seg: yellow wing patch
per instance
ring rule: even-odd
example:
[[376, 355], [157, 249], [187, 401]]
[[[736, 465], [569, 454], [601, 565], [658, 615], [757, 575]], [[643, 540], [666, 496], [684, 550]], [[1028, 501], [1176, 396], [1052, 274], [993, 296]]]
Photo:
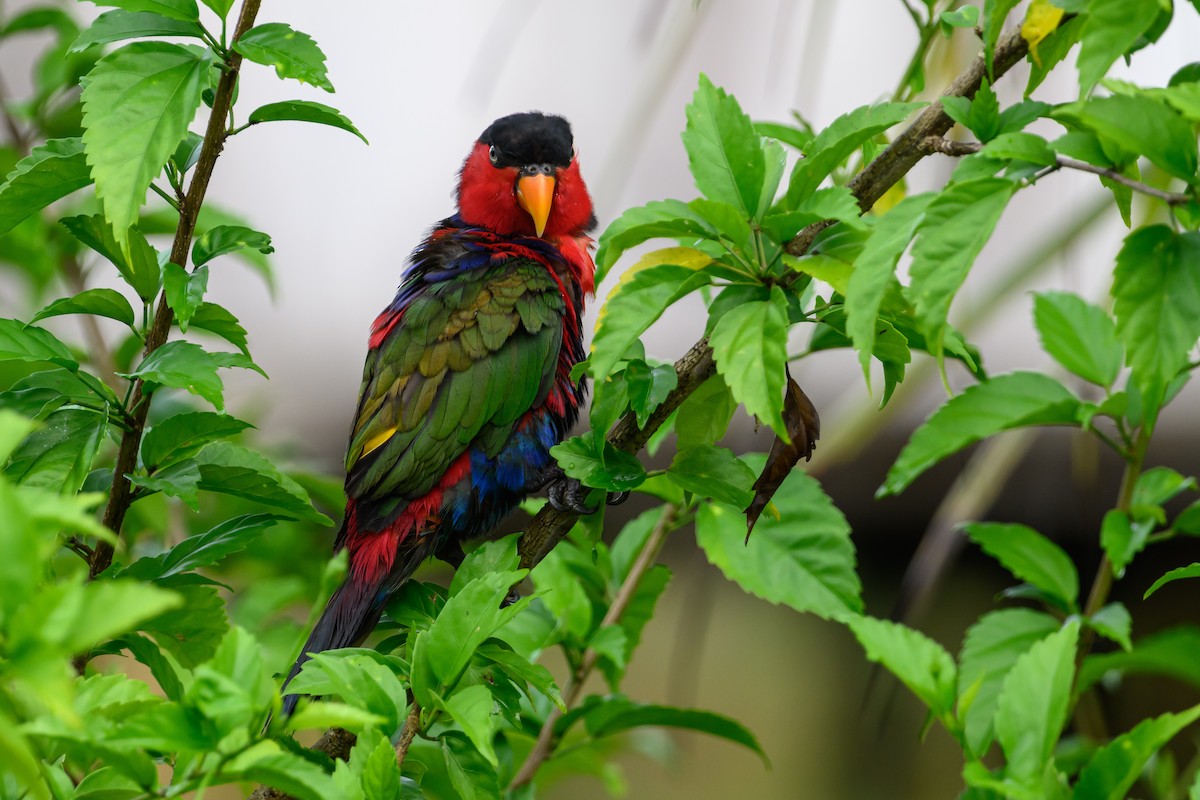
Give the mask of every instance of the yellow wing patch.
[[382, 431], [370, 439], [364, 444], [360, 458], [364, 457], [380, 447], [390, 439], [397, 432], [397, 427], [393, 426]]

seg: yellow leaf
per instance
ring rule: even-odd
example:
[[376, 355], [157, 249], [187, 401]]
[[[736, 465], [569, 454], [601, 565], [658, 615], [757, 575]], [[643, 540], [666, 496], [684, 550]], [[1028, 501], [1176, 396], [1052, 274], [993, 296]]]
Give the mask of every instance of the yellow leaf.
[[808, 275], [829, 285], [837, 292], [845, 296], [850, 275], [854, 265], [831, 256], [820, 254], [798, 258], [784, 254], [783, 258], [785, 263], [793, 269]]
[[892, 208], [905, 198], [906, 194], [905, 180], [901, 180], [890, 187], [875, 203], [871, 209], [871, 213], [877, 216], [881, 216]]
[[1056, 30], [1064, 14], [1064, 10], [1051, 4], [1050, 0], [1033, 0], [1028, 10], [1021, 28], [1021, 34], [1028, 44], [1031, 56], [1036, 64], [1040, 67], [1041, 62], [1037, 52], [1037, 45], [1051, 33]]

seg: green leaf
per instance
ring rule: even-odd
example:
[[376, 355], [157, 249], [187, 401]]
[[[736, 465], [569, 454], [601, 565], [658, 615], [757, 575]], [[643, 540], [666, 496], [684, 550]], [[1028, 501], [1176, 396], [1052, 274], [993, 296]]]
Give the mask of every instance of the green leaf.
[[310, 36], [283, 23], [265, 23], [256, 26], [241, 36], [233, 45], [235, 50], [251, 61], [267, 66], [274, 67], [279, 78], [292, 79], [318, 87], [332, 93], [334, 89], [327, 76], [324, 53]]
[[210, 332], [222, 338], [235, 346], [248, 356], [246, 332], [233, 314], [223, 307], [209, 302], [204, 302], [197, 307], [190, 321], [190, 327]]
[[1079, 590], [1079, 581], [1076, 569], [1070, 558], [1059, 546], [1031, 528], [1017, 524], [987, 523], [972, 523], [964, 526], [968, 536], [1020, 580], [1026, 581], [1060, 601], [1066, 610], [1074, 611]]
[[193, 19], [177, 19], [146, 11], [114, 10], [101, 15], [73, 41], [68, 50], [69, 53], [81, 52], [95, 46], [135, 38], [159, 36], [203, 38], [203, 28]]
[[501, 792], [497, 773], [469, 742], [465, 736], [452, 732], [441, 737], [441, 746], [447, 773], [455, 796], [461, 800], [501, 800]]
[[91, 171], [85, 159], [83, 142], [79, 137], [50, 140], [34, 148], [28, 156], [20, 160], [0, 187], [0, 235], [8, 233], [19, 223], [46, 206], [92, 183]]
[[93, 462], [104, 439], [108, 424], [108, 414], [74, 408], [64, 408], [53, 413], [12, 453], [10, 462], [4, 470], [4, 475], [18, 484], [52, 490], [64, 494], [72, 494], [78, 491], [91, 470]]
[[1117, 258], [1112, 291], [1118, 334], [1125, 343], [1127, 361], [1132, 369], [1134, 382], [1156, 408], [1167, 385], [1187, 362], [1188, 353], [1200, 337], [1200, 234], [1190, 233], [1178, 235], [1166, 226], [1156, 225], [1134, 231], [1126, 240]]
[[1198, 159], [1196, 138], [1191, 124], [1167, 105], [1145, 95], [1112, 95], [1062, 107], [1053, 114], [1056, 118], [1077, 123], [1099, 134], [1103, 141], [1109, 141], [1131, 153], [1144, 155], [1152, 162], [1173, 175], [1189, 182], [1195, 181]]
[[188, 537], [165, 553], [139, 559], [120, 573], [145, 581], [160, 580], [215, 564], [230, 554], [243, 550], [264, 530], [275, 525], [282, 518], [271, 514], [257, 513], [236, 517], [218, 524], [206, 532]]
[[824, 179], [862, 145], [908, 117], [915, 110], [922, 107], [925, 103], [886, 103], [873, 106], [863, 106], [839, 117], [816, 136], [805, 153], [805, 157], [797, 162], [790, 179], [786, 200], [787, 209], [794, 209], [815, 192]]
[[223, 411], [223, 384], [216, 371], [223, 364], [213, 355], [194, 343], [178, 340], [167, 342], [144, 359], [135, 371], [123, 376], [134, 378], [173, 388], [184, 389], [209, 401], [219, 410]]
[[[385, 734], [376, 729], [360, 735], [357, 739], [350, 758], [351, 771], [357, 774], [365, 800], [401, 800], [412, 797], [407, 793], [402, 792], [402, 776], [393, 746]], [[418, 793], [418, 800], [425, 796]]]
[[149, 469], [153, 470], [195, 455], [209, 442], [233, 436], [253, 426], [232, 416], [210, 412], [184, 412], [167, 418], [156, 424], [143, 437], [141, 448], [142, 463]]
[[340, 796], [332, 777], [326, 773], [325, 769], [300, 755], [284, 750], [276, 741], [262, 740], [252, 745], [224, 763], [217, 779], [223, 781], [237, 780], [263, 784], [274, 787], [299, 800], [326, 800]]
[[161, 281], [161, 272], [156, 251], [150, 246], [145, 237], [136, 227], [126, 231], [126, 245], [128, 252], [119, 244], [111, 228], [101, 214], [90, 216], [79, 216], [61, 219], [60, 223], [78, 240], [110, 261], [144, 302], [152, 302], [157, 296]]
[[148, 12], [172, 19], [186, 21], [199, 21], [199, 11], [195, 0], [99, 0], [95, 5], [113, 7], [135, 12]]
[[768, 510], [758, 521], [753, 535], [747, 543], [744, 517], [740, 509], [714, 503], [702, 504], [697, 516], [696, 530], [697, 540], [710, 562], [749, 593], [773, 603], [786, 605], [798, 611], [813, 613], [823, 618], [835, 618], [850, 612], [861, 612], [861, 585], [854, 570], [855, 558], [849, 527], [844, 518], [814, 479], [800, 472], [793, 472], [783, 483], [773, 501], [779, 512], [777, 517]]
[[736, 400], [745, 406], [746, 410], [786, 439], [786, 429], [782, 416], [784, 393], [788, 322], [787, 301], [782, 289], [774, 285], [769, 300], [747, 302], [729, 311], [718, 320], [711, 333], [710, 342], [718, 370]]
[[985, 50], [985, 62], [987, 66], [989, 75], [993, 75], [993, 57], [996, 43], [1003, 29], [1005, 20], [1013, 8], [1018, 4], [1019, 0], [985, 0], [983, 14], [983, 38]]
[[[297, 731], [311, 729], [323, 730], [333, 727], [343, 728], [359, 734], [366, 728], [379, 726], [387, 722], [384, 718], [365, 710], [349, 705], [328, 700], [312, 703], [303, 706], [287, 720], [288, 731]], [[394, 752], [389, 744], [388, 751], [391, 756], [390, 761], [395, 764]]]
[[573, 437], [551, 448], [551, 453], [567, 475], [590, 487], [615, 492], [631, 490], [640, 485], [646, 476], [645, 470], [635, 456], [615, 448], [593, 430], [581, 435]]
[[1132, 48], [1140, 36], [1148, 30], [1159, 14], [1160, 4], [1155, 0], [1089, 0], [1081, 35], [1082, 44], [1077, 62], [1081, 94], [1086, 94], [1105, 74], [1114, 61]]
[[595, 260], [597, 268], [595, 281], [598, 286], [609, 270], [626, 250], [653, 238], [672, 238], [684, 240], [694, 240], [698, 238], [716, 238], [716, 230], [686, 204], [677, 200], [652, 201], [643, 206], [627, 209], [604, 230], [600, 237]]
[[1119, 602], [1114, 602], [1106, 605], [1087, 618], [1087, 623], [1097, 632], [1120, 645], [1124, 650], [1128, 651], [1132, 649], [1131, 635], [1132, 623], [1131, 615], [1125, 606]]
[[980, 757], [986, 752], [994, 736], [993, 721], [1004, 680], [1016, 660], [1034, 644], [1060, 628], [1058, 621], [1048, 614], [1024, 608], [1008, 608], [985, 614], [968, 629], [962, 646], [958, 679], [958, 713], [969, 753]]
[[227, 16], [235, 1], [236, 0], [200, 0], [223, 20]]
[[1110, 672], [1163, 675], [1200, 687], [1200, 661], [1194, 657], [1200, 645], [1200, 628], [1192, 626], [1180, 626], [1159, 632], [1135, 641], [1132, 652], [1119, 651], [1086, 657], [1080, 671], [1078, 691], [1084, 692]]
[[965, 5], [953, 11], [942, 11], [938, 18], [943, 27], [943, 33], [949, 35], [947, 28], [975, 28], [979, 18], [979, 8], [975, 6]]
[[47, 361], [66, 366], [74, 367], [78, 366], [67, 347], [49, 332], [31, 324], [24, 324], [17, 320], [0, 319], [0, 361], [15, 360], [28, 362]]
[[1131, 505], [1136, 516], [1139, 508], [1159, 507], [1168, 502], [1184, 491], [1197, 489], [1196, 478], [1185, 477], [1175, 470], [1165, 467], [1154, 467], [1143, 471], [1139, 476], [1134, 487]]
[[457, 594], [467, 583], [493, 572], [510, 571], [518, 569], [520, 560], [517, 549], [518, 534], [512, 534], [501, 539], [483, 542], [465, 557], [462, 562], [455, 570], [449, 589], [449, 595]]
[[846, 332], [852, 340], [865, 376], [869, 376], [869, 367], [877, 336], [879, 311], [889, 287], [896, 284], [894, 276], [897, 264], [922, 221], [926, 210], [937, 195], [932, 192], [907, 197], [878, 219], [857, 260], [849, 279], [845, 302], [847, 317]]
[[272, 121], [300, 121], [332, 126], [350, 132], [362, 140], [365, 144], [369, 144], [366, 138], [355, 126], [351, 120], [332, 107], [312, 101], [294, 100], [267, 104], [252, 111], [248, 119], [250, 124], [255, 124]]
[[910, 295], [918, 322], [926, 337], [931, 354], [940, 360], [950, 304], [979, 253], [990, 237], [1016, 187], [1012, 181], [999, 178], [982, 178], [948, 186], [932, 200], [925, 212], [912, 253]]
[[[529, 602], [527, 598], [504, 608], [499, 607], [511, 587], [527, 575], [524, 570], [491, 573], [473, 580], [447, 601], [443, 609], [429, 629], [421, 633], [422, 655], [438, 685], [450, 689], [454, 688], [479, 645], [521, 610]], [[414, 663], [413, 690], [419, 690]], [[414, 662], [418, 661], [418, 654], [414, 653]]]
[[1163, 586], [1177, 580], [1200, 577], [1200, 563], [1194, 563], [1190, 565], [1173, 569], [1164, 574], [1154, 582], [1151, 586], [1144, 594], [1143, 599], [1147, 599], [1151, 595]]
[[1001, 126], [998, 99], [985, 78], [974, 98], [970, 99], [959, 96], [947, 96], [940, 98], [945, 113], [957, 122], [972, 131], [983, 142], [989, 142], [1000, 133]]
[[883, 495], [900, 493], [928, 468], [950, 455], [973, 443], [1005, 430], [1020, 427], [1048, 424], [1071, 424], [1081, 404], [1061, 383], [1041, 373], [1017, 372], [999, 376], [970, 387], [938, 409], [913, 435], [894, 463], [878, 494]]
[[[611, 687], [618, 687], [623, 677], [626, 665], [639, 644], [644, 627], [653, 616], [657, 602], [670, 582], [671, 572], [665, 565], [658, 564], [652, 567], [644, 573], [619, 620], [618, 624], [624, 635], [620, 637], [620, 659], [606, 659], [601, 661], [601, 666]], [[616, 661], [621, 662], [618, 668]]]
[[628, 363], [622, 375], [628, 391], [630, 407], [635, 413], [639, 427], [644, 428], [652, 412], [658, 408], [678, 383], [678, 376], [673, 365], [665, 364], [652, 366], [641, 360], [635, 360]]
[[1101, 535], [1101, 545], [1112, 563], [1113, 574], [1117, 577], [1122, 577], [1126, 568], [1136, 554], [1146, 547], [1153, 523], [1133, 522], [1128, 513], [1119, 509], [1114, 509], [1107, 512], [1102, 522]]
[[846, 623], [865, 650], [867, 659], [882, 665], [891, 672], [903, 683], [927, 706], [935, 717], [943, 718], [953, 709], [957, 670], [953, 659], [943, 647], [919, 632], [900, 624], [866, 616], [847, 618]]
[[1067, 720], [1074, 668], [1074, 660], [1079, 632], [1079, 622], [1071, 619], [1060, 629], [1035, 643], [1017, 659], [1004, 681], [995, 718], [996, 734], [1007, 760], [1006, 775], [1031, 790], [1039, 789], [1046, 766], [1050, 763], [1054, 747]]
[[609, 736], [638, 727], [649, 726], [660, 726], [702, 732], [742, 745], [756, 753], [768, 764], [766, 754], [752, 733], [737, 721], [713, 712], [656, 705], [642, 705], [625, 702], [614, 706], [615, 710], [596, 716], [594, 723], [589, 725], [589, 732], [596, 737]]
[[207, 287], [209, 273], [207, 267], [199, 267], [190, 273], [183, 267], [173, 263], [167, 263], [163, 268], [162, 274], [164, 291], [168, 306], [174, 311], [176, 321], [182, 331], [186, 332], [188, 323], [198, 307], [202, 304]]
[[484, 685], [475, 685], [458, 690], [440, 705], [458, 724], [479, 752], [494, 768], [499, 765], [492, 740], [495, 734], [495, 719], [492, 714], [493, 704], [492, 696]]
[[1119, 372], [1123, 358], [1123, 351], [1113, 320], [1104, 310], [1085, 301], [1077, 295], [1064, 292], [1042, 292], [1034, 295], [1034, 318], [1044, 349], [1069, 371], [1099, 386], [1111, 386]]
[[739, 508], [745, 508], [753, 497], [752, 488], [755, 478], [754, 472], [728, 449], [705, 444], [678, 450], [667, 472], [668, 477], [681, 488], [702, 497], [708, 497]]
[[1011, 132], [1000, 134], [987, 143], [982, 152], [983, 156], [1027, 162], [1041, 166], [1054, 166], [1057, 162], [1057, 157], [1055, 152], [1043, 137], [1028, 132]]
[[73, 583], [56, 584], [44, 589], [30, 601], [27, 615], [14, 618], [10, 625], [12, 652], [18, 652], [20, 648], [40, 646], [54, 648], [63, 655], [82, 653], [120, 634], [136, 629], [139, 624], [182, 604], [183, 598], [174, 592], [128, 580], [111, 580], [85, 584]]
[[151, 181], [160, 173], [199, 108], [202, 90], [206, 84], [211, 55], [205, 49], [158, 42], [137, 42], [122, 47], [100, 60], [86, 78], [82, 95], [85, 150], [98, 195], [117, 242], [126, 250], [128, 229], [134, 225]]
[[592, 603], [577, 574], [572, 571], [566, 557], [561, 552], [552, 551], [531, 571], [531, 579], [539, 594], [540, 601], [554, 618], [556, 627], [561, 632], [581, 641], [585, 640], [594, 623]]
[[397, 730], [403, 722], [407, 705], [406, 687], [393, 668], [396, 659], [380, 655], [374, 651], [354, 648], [313, 654], [297, 677], [287, 686], [286, 694], [308, 694], [326, 696], [340, 696], [345, 702], [383, 718], [385, 730]]
[[216, 441], [205, 446], [195, 458], [200, 474], [199, 489], [244, 498], [295, 519], [304, 520], [327, 526], [333, 524], [330, 519], [313, 508], [308, 494], [300, 484], [277, 469], [267, 459], [252, 451], [226, 441]]
[[1116, 737], [1106, 745], [1097, 750], [1080, 773], [1073, 796], [1074, 800], [1123, 800], [1150, 760], [1184, 728], [1200, 718], [1200, 706], [1195, 706], [1181, 713], [1167, 713], [1155, 718], [1143, 720], [1129, 732]]
[[197, 268], [219, 256], [249, 248], [264, 254], [274, 253], [270, 235], [240, 225], [218, 225], [206, 231], [195, 239], [192, 250], [192, 261]]
[[[1078, 43], [1087, 15], [1085, 14], [1071, 18], [1060, 24], [1056, 20], [1054, 29], [1047, 32], [1045, 29], [1027, 32], [1035, 37], [1045, 34], [1036, 45], [1031, 44], [1028, 59], [1030, 63], [1030, 74], [1024, 93], [1024, 97], [1029, 97], [1055, 67], [1064, 60], [1072, 48]], [[1039, 0], [1038, 5], [1051, 6], [1050, 0]], [[1023, 34], [1027, 33], [1023, 25]]]
[[129, 326], [133, 326], [135, 319], [134, 311], [125, 297], [115, 290], [106, 288], [97, 288], [83, 291], [70, 298], [64, 298], [54, 301], [36, 314], [30, 322], [35, 322], [49, 317], [72, 314], [91, 314], [117, 320]]
[[701, 444], [714, 444], [724, 436], [737, 405], [728, 387], [719, 375], [714, 375], [698, 387], [679, 407], [675, 424], [678, 449]]
[[713, 84], [705, 75], [701, 73], [698, 88], [686, 110], [687, 124], [682, 137], [688, 154], [689, 166], [699, 190], [710, 199], [730, 204], [740, 210], [745, 218], [760, 216], [765, 209], [759, 205], [766, 168], [759, 138], [749, 117], [743, 111], [735, 98]]
[[589, 360], [589, 372], [598, 383], [610, 375], [627, 350], [654, 321], [674, 302], [711, 282], [711, 277], [700, 270], [712, 262], [712, 258], [693, 248], [669, 248], [649, 253], [622, 274], [620, 281], [609, 294], [599, 312]]
[[566, 707], [551, 673], [542, 665], [533, 663], [508, 647], [493, 640], [480, 645], [476, 652], [476, 656], [493, 664], [514, 679], [526, 693], [531, 702], [535, 701], [533, 689], [548, 698], [564, 712]]

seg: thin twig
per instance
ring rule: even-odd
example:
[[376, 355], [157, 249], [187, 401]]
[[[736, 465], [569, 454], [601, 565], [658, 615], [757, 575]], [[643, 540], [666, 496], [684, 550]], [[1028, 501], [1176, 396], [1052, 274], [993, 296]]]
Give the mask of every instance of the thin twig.
[[[1112, 169], [1098, 166], [1056, 154], [1056, 165], [1049, 168], [1047, 173], [1060, 168], [1065, 168], [1097, 175], [1130, 188], [1135, 191], [1164, 201], [1169, 205], [1177, 205], [1187, 203], [1193, 199], [1190, 195], [1165, 191], [1130, 178]], [[950, 140], [940, 136], [930, 136], [921, 141], [922, 147], [929, 153], [939, 153], [955, 157], [959, 157], [978, 153], [984, 148], [980, 142], [963, 142]]]
[[[668, 503], [621, 586], [600, 625], [601, 629], [618, 623], [637, 589], [643, 575], [653, 565], [678, 512], [678, 506]], [[556, 705], [548, 715], [533, 747], [508, 789], [513, 790], [530, 783], [541, 764], [551, 755], [556, 738], [554, 728], [564, 713]], [[595, 650], [588, 648], [562, 694], [566, 708], [574, 706], [582, 692], [583, 687], [598, 661], [599, 654]]]
[[[172, 247], [170, 261], [181, 266], [186, 264], [197, 220], [217, 159], [223, 148], [225, 133], [225, 120], [235, 92], [242, 56], [231, 50], [227, 69], [222, 75], [216, 91], [199, 159], [190, 185], [179, 211], [179, 221]], [[133, 499], [132, 486], [128, 476], [136, 468], [137, 456], [149, 409], [149, 398], [145, 396], [143, 381], [134, 382], [130, 405], [131, 423], [122, 438], [114, 471], [113, 484], [102, 522], [119, 536], [125, 516]], [[166, 342], [175, 315], [166, 301], [165, 294], [160, 298], [152, 327], [146, 332], [144, 356], [148, 357]], [[110, 566], [114, 553], [113, 544], [99, 542], [89, 569], [89, 578], [94, 578]], [[244, 0], [235, 31], [235, 40], [252, 27], [262, 0]]]
[[415, 698], [410, 702], [410, 709], [395, 748], [397, 765], [402, 766], [411, 745], [420, 728], [420, 720], [421, 708]]

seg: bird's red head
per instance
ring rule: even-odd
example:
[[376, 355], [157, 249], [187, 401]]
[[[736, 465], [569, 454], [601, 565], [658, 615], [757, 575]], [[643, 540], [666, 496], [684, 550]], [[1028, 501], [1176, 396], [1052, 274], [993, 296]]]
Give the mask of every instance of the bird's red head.
[[533, 112], [510, 115], [497, 120], [484, 131], [468, 156], [461, 171], [458, 195], [459, 213], [468, 224], [481, 226], [502, 235], [535, 235], [549, 239], [582, 235], [595, 224], [591, 200], [580, 174], [569, 123], [562, 117]]

